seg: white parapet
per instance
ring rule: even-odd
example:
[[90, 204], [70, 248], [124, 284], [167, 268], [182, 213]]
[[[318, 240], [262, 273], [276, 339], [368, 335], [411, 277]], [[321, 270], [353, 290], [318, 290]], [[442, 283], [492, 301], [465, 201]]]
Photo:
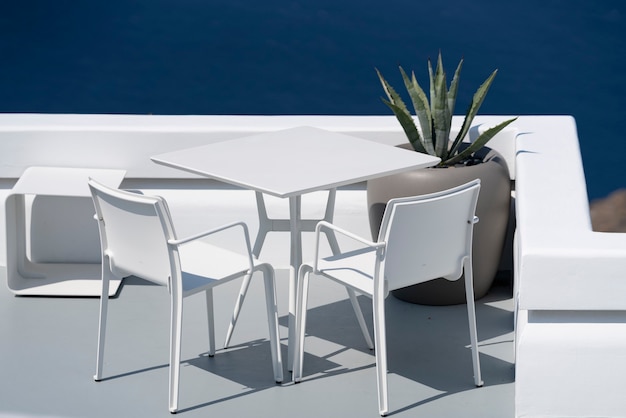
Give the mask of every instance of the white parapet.
[[[254, 193], [185, 172], [155, 164], [149, 157], [166, 152], [271, 131], [303, 126], [312, 126], [391, 145], [406, 143], [403, 131], [393, 116], [295, 116], [127, 115], [21, 114], [0, 114], [0, 151], [4, 157], [0, 161], [0, 197], [3, 202], [17, 180], [29, 166], [120, 169], [126, 172], [123, 187], [152, 190], [171, 197], [180, 216], [182, 229], [191, 218], [184, 215], [213, 205], [221, 213], [228, 215], [238, 214], [255, 228], [256, 220]], [[347, 211], [344, 219], [361, 219], [359, 232], [368, 236], [367, 212], [363, 184], [338, 191], [337, 217]], [[64, 248], [75, 263], [100, 256], [96, 254], [85, 255], [84, 259], [76, 259], [77, 253], [71, 249], [79, 245], [81, 230], [56, 238], [55, 257], [64, 256]], [[500, 142], [501, 151], [513, 167], [514, 161], [514, 130], [509, 130], [506, 137], [494, 138], [494, 143]], [[73, 220], [61, 211], [50, 211], [46, 224], [55, 224], [60, 228]], [[323, 210], [324, 193], [304, 197], [304, 201], [312, 202], [305, 209]], [[269, 209], [277, 211], [286, 210], [285, 202], [269, 199]], [[6, 236], [4, 205], [0, 205], [0, 236]], [[0, 266], [6, 263], [6, 240], [0, 240]], [[39, 245], [39, 251], [45, 251], [46, 245]], [[357, 217], [354, 211], [355, 207], [360, 208]], [[43, 259], [49, 254], [41, 254]]]
[[[489, 144], [504, 155], [516, 187], [516, 234], [514, 250], [515, 292], [518, 309], [516, 317], [516, 417], [551, 417], [626, 416], [626, 401], [622, 393], [626, 364], [626, 234], [595, 233], [591, 229], [587, 193], [575, 122], [570, 116], [523, 116]], [[232, 217], [250, 222], [253, 234], [256, 220], [253, 193], [157, 165], [150, 161], [150, 156], [172, 150], [264, 132], [306, 125], [343, 133], [391, 145], [405, 142], [404, 135], [394, 116], [201, 116], [1, 114], [0, 122], [0, 197], [3, 201], [27, 167], [41, 166], [124, 169], [127, 174], [123, 186], [153, 191], [165, 195], [172, 203], [172, 213], [186, 229], [195, 215], [213, 206], [220, 215], [210, 222], [228, 221]], [[361, 185], [338, 191], [336, 221], [364, 235], [368, 233], [365, 188]], [[508, 118], [504, 116], [482, 116], [476, 118], [474, 132]], [[269, 245], [270, 262], [286, 263], [285, 251], [273, 251]], [[4, 205], [0, 205], [0, 236], [5, 236]], [[0, 264], [5, 264], [6, 240], [0, 240]], [[284, 202], [272, 201], [270, 210], [281, 210]], [[311, 195], [312, 206], [324, 199]], [[64, 239], [75, 240], [75, 234]]]
[[611, 417], [626, 416], [626, 399], [623, 395], [623, 377], [626, 373], [626, 247], [626, 234], [597, 233], [592, 231], [582, 162], [574, 118], [566, 117], [545, 117], [520, 118], [516, 163], [516, 195], [515, 284], [518, 308], [516, 334], [516, 417], [585, 417], [596, 416]]

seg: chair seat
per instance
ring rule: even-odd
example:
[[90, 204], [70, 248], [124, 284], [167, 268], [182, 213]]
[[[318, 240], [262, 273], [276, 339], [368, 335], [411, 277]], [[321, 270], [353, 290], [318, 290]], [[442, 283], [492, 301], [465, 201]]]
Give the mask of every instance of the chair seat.
[[368, 247], [324, 258], [318, 260], [318, 273], [360, 292], [372, 296], [374, 289], [374, 277], [373, 277], [376, 259], [376, 250]]
[[245, 256], [235, 252], [201, 241], [193, 241], [179, 246], [179, 254], [181, 262], [182, 272], [183, 288], [184, 296], [202, 291], [219, 283], [229, 280], [239, 278], [249, 270], [249, 259]]

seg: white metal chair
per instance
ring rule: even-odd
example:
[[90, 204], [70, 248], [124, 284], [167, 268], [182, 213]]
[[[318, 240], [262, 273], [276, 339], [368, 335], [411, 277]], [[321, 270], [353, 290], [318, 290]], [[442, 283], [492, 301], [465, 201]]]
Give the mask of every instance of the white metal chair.
[[[282, 382], [283, 373], [278, 328], [278, 320], [273, 269], [271, 265], [257, 262], [251, 253], [247, 225], [242, 222], [233, 223], [181, 239], [177, 239], [166, 201], [160, 197], [144, 195], [110, 188], [90, 179], [89, 184], [94, 203], [99, 226], [102, 249], [102, 284], [96, 373], [93, 379], [97, 381], [102, 379], [103, 360], [108, 302], [109, 281], [115, 277], [120, 278], [133, 275], [157, 284], [167, 286], [171, 296], [169, 396], [169, 410], [173, 413], [178, 410], [182, 328], [183, 298], [201, 292], [205, 292], [207, 307], [209, 342], [209, 356], [213, 356], [215, 352], [213, 305], [213, 288], [228, 281], [260, 271], [264, 276], [266, 302], [275, 382]], [[243, 229], [242, 241], [248, 253], [244, 255], [220, 248], [198, 239], [235, 227]]]
[[[382, 221], [378, 242], [372, 242], [326, 222], [321, 222], [317, 225], [315, 258], [312, 264], [303, 264], [299, 271], [296, 305], [296, 340], [294, 349], [293, 382], [300, 382], [302, 375], [309, 277], [311, 273], [329, 278], [372, 298], [373, 310], [374, 337], [376, 352], [379, 412], [384, 416], [388, 413], [386, 338], [384, 301], [389, 291], [441, 277], [451, 280], [458, 280], [464, 273], [475, 385], [482, 386], [477, 341], [471, 255], [473, 226], [479, 219], [474, 215], [480, 187], [480, 179], [464, 185], [437, 193], [413, 197], [393, 199], [387, 205]], [[358, 249], [324, 258], [319, 257], [319, 233], [325, 229], [331, 229], [364, 245]], [[367, 342], [369, 338], [369, 330], [361, 323], [361, 327]]]

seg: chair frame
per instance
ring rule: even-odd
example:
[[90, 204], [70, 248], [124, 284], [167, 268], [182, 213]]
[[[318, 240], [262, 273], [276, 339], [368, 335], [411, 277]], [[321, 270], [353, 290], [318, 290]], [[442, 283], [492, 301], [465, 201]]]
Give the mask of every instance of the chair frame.
[[[169, 411], [174, 414], [178, 409], [182, 334], [183, 306], [183, 299], [196, 293], [205, 292], [207, 311], [209, 342], [208, 354], [211, 358], [215, 353], [214, 316], [213, 305], [213, 287], [241, 277], [248, 279], [256, 272], [261, 272], [264, 278], [271, 351], [275, 381], [280, 384], [283, 379], [283, 371], [280, 346], [274, 274], [274, 269], [270, 264], [258, 262], [252, 255], [247, 225], [243, 222], [235, 222], [195, 234], [181, 239], [177, 238], [166, 201], [159, 196], [151, 196], [110, 188], [90, 179], [89, 184], [94, 203], [100, 234], [102, 250], [102, 288], [100, 304], [97, 359], [94, 380], [99, 382], [103, 377], [103, 365], [108, 305], [109, 284], [112, 279], [125, 277], [132, 275], [143, 278], [160, 285], [166, 285], [170, 294], [170, 337], [169, 378]], [[116, 266], [115, 252], [110, 248], [107, 236], [107, 220], [100, 205], [102, 195], [117, 202], [129, 202], [151, 208], [154, 216], [158, 217], [166, 243], [169, 262], [169, 270], [165, 281], [156, 280], [142, 276], [140, 271], [125, 271]], [[240, 228], [247, 253], [247, 265], [243, 270], [233, 271], [222, 277], [207, 279], [206, 283], [184, 290], [185, 272], [181, 264], [180, 253], [184, 250], [184, 246], [205, 237], [234, 228]], [[211, 244], [205, 244], [210, 250]]]
[[[472, 236], [473, 226], [479, 219], [474, 215], [481, 181], [477, 179], [464, 185], [440, 192], [424, 195], [390, 200], [384, 214], [378, 241], [368, 240], [325, 221], [319, 222], [316, 228], [316, 238], [314, 262], [302, 264], [298, 274], [296, 306], [296, 335], [294, 351], [293, 383], [301, 382], [302, 376], [307, 307], [309, 280], [311, 273], [334, 280], [360, 294], [366, 295], [372, 299], [374, 334], [378, 390], [379, 415], [386, 416], [389, 410], [388, 397], [385, 313], [385, 299], [390, 291], [389, 284], [385, 277], [385, 270], [387, 258], [388, 234], [393, 222], [393, 213], [397, 205], [406, 204], [419, 204], [459, 193], [473, 193], [471, 201], [471, 215], [467, 220], [465, 250], [461, 262], [461, 270], [445, 277], [449, 280], [457, 280], [464, 274], [474, 377], [474, 382], [477, 387], [483, 386], [480, 367], [473, 286], [472, 263]], [[332, 231], [351, 239], [363, 245], [361, 253], [368, 252], [374, 254], [373, 263], [367, 271], [372, 273], [371, 280], [347, 282], [334, 276], [320, 267], [319, 236], [323, 231]], [[359, 325], [369, 348], [373, 348], [366, 324], [356, 313]], [[438, 278], [432, 277], [425, 280], [415, 281], [419, 283]]]

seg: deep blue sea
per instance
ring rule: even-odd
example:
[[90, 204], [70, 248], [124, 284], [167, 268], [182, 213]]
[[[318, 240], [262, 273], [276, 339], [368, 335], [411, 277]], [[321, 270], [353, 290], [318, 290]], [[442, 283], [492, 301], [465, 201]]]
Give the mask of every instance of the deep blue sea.
[[625, 186], [624, 161], [626, 153], [626, 2], [622, 0], [529, 0], [510, 2], [495, 0], [358, 0], [109, 0], [105, 1], [65, 0], [2, 1], [0, 8], [0, 112], [179, 114], [390, 114], [379, 98], [383, 94], [374, 69], [379, 68], [392, 84], [401, 85], [397, 65], [416, 72], [419, 81], [427, 82], [427, 59], [436, 57], [440, 49], [450, 76], [461, 57], [465, 57], [457, 109], [466, 108], [476, 88], [497, 67], [498, 73], [480, 114], [569, 114], [577, 120], [590, 200]]

